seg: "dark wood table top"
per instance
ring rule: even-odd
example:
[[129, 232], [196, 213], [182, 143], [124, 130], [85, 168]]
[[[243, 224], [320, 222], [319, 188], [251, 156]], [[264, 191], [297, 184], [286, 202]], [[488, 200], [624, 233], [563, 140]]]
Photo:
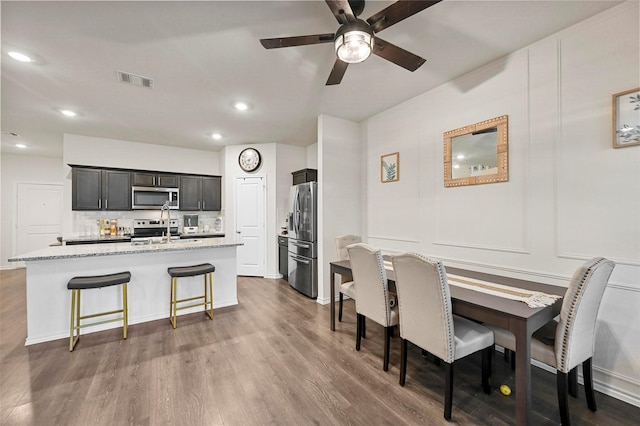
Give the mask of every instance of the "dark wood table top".
[[[450, 288], [450, 293], [453, 300], [481, 306], [486, 310], [523, 319], [530, 318], [546, 308], [531, 308], [525, 303], [456, 286], [452, 284]], [[457, 268], [445, 267], [447, 273], [509, 286], [555, 295], [564, 296], [567, 288], [530, 281]], [[333, 267], [346, 272], [349, 276], [351, 269], [349, 260], [330, 262]], [[395, 274], [393, 270], [386, 268], [388, 281], [395, 281]], [[554, 310], [558, 312], [561, 305], [561, 299], [554, 304]], [[335, 273], [341, 273], [337, 269]]]

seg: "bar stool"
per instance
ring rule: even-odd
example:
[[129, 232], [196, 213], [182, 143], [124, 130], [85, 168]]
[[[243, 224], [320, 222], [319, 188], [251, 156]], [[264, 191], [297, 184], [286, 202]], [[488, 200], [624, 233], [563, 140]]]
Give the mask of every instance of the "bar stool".
[[[168, 268], [168, 272], [171, 277], [170, 319], [170, 322], [175, 330], [177, 321], [177, 310], [185, 309], [198, 306], [204, 306], [206, 314], [213, 320], [213, 299], [212, 274], [215, 270], [214, 266], [208, 263], [198, 265], [181, 267], [172, 267]], [[190, 277], [199, 275], [204, 275], [204, 295], [183, 299], [177, 299], [177, 278], [182, 277]], [[202, 299], [204, 302], [178, 307], [177, 304], [179, 303]], [[209, 299], [207, 302], [207, 292], [209, 295]], [[210, 307], [207, 312], [207, 305]], [[208, 293], [207, 291], [207, 283], [208, 284]]]
[[[68, 282], [67, 288], [72, 291], [71, 298], [70, 345], [68, 349], [72, 352], [80, 336], [80, 328], [88, 327], [111, 322], [123, 321], [123, 337], [125, 340], [127, 336], [128, 318], [127, 284], [130, 280], [131, 272], [123, 272], [106, 275], [75, 277]], [[123, 284], [123, 309], [112, 311], [82, 316], [80, 314], [80, 294], [81, 290], [100, 288]], [[85, 319], [114, 314], [122, 313], [121, 317], [113, 319], [81, 325], [80, 321]], [[77, 329], [77, 336], [74, 335]]]

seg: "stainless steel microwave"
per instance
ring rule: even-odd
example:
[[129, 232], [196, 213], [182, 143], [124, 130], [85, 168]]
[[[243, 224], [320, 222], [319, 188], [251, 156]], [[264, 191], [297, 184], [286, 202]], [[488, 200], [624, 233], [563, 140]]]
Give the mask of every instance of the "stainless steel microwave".
[[179, 209], [179, 188], [153, 187], [132, 186], [132, 209], [137, 210], [155, 210], [160, 209], [168, 200], [170, 209]]

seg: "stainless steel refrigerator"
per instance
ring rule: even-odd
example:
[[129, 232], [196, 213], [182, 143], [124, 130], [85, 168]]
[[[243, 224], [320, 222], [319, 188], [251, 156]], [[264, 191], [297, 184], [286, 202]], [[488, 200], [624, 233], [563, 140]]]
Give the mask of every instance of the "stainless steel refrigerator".
[[290, 190], [288, 257], [288, 282], [294, 289], [311, 298], [317, 298], [318, 293], [317, 272], [317, 182], [308, 182], [293, 186]]

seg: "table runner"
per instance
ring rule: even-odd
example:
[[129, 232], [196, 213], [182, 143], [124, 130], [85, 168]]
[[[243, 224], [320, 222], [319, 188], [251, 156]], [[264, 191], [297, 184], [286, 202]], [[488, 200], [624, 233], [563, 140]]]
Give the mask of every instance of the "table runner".
[[[529, 307], [534, 308], [549, 306], [562, 297], [562, 296], [548, 294], [490, 282], [475, 279], [451, 274], [447, 274], [448, 283], [451, 285], [501, 297], [526, 303]], [[393, 270], [391, 261], [384, 261], [385, 269]]]

